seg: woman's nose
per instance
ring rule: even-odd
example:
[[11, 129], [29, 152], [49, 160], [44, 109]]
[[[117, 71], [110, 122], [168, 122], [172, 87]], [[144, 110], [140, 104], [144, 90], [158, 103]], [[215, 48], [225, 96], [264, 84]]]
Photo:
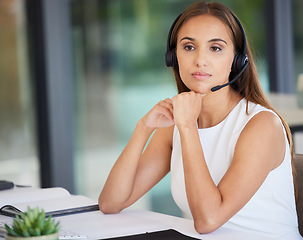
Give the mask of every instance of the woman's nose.
[[195, 62], [194, 64], [199, 67], [206, 66], [207, 66], [208, 62], [208, 60], [206, 52], [202, 50], [198, 50], [200, 51], [196, 51]]

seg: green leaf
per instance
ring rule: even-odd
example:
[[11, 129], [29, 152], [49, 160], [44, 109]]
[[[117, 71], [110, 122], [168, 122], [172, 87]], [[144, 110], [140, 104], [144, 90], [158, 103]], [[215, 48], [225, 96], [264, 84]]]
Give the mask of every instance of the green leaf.
[[34, 229], [30, 228], [29, 231], [30, 235], [33, 236], [38, 236], [36, 233], [36, 231]]
[[9, 235], [19, 237], [22, 236], [17, 233], [10, 227], [6, 224], [5, 223], [5, 228], [8, 234]]
[[13, 224], [18, 228], [21, 228], [21, 225], [22, 223], [18, 215], [17, 215], [15, 219], [14, 220]]
[[28, 207], [27, 210], [27, 215], [31, 223], [34, 223], [35, 218], [34, 215], [33, 211]]
[[22, 235], [25, 237], [30, 237], [31, 236], [27, 230], [23, 230], [25, 231], [22, 231]]
[[41, 234], [41, 230], [39, 228], [35, 228], [35, 230], [38, 236], [42, 235]]
[[26, 226], [29, 228], [31, 227], [31, 223], [29, 217], [28, 216], [24, 216], [23, 220]]
[[33, 214], [34, 218], [35, 219], [36, 219], [39, 213], [39, 208], [37, 207], [34, 209], [32, 209]]
[[20, 236], [22, 236], [22, 232], [21, 228], [16, 228], [18, 227], [14, 226], [12, 227], [14, 232], [18, 234]]
[[20, 237], [23, 236], [19, 234], [14, 231], [15, 230], [9, 229], [11, 230], [7, 231], [8, 235], [14, 236], [16, 237]]
[[41, 234], [44, 235], [48, 235], [54, 233], [54, 229], [50, 228], [51, 229], [47, 229]]
[[55, 226], [56, 232], [58, 232], [60, 228], [60, 222], [58, 221]]

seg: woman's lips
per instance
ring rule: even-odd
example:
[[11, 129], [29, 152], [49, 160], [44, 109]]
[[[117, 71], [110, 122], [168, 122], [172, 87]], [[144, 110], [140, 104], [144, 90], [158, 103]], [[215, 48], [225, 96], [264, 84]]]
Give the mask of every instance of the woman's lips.
[[195, 72], [191, 75], [196, 79], [199, 80], [203, 80], [209, 78], [211, 75], [205, 72]]

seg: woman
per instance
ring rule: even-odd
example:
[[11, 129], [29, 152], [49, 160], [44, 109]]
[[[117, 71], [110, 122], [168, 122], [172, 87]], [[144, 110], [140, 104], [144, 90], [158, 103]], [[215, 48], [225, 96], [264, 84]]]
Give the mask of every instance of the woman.
[[[135, 202], [171, 171], [172, 193], [177, 204], [186, 215], [193, 218], [195, 227], [198, 233], [209, 233], [224, 225], [229, 228], [257, 232], [276, 238], [301, 239], [298, 230], [292, 170], [292, 143], [290, 131], [284, 120], [274, 111], [265, 98], [258, 81], [256, 70], [250, 50], [247, 44], [244, 31], [239, 21], [228, 8], [218, 3], [206, 3], [202, 1], [191, 5], [176, 20], [169, 35], [167, 61], [168, 66], [172, 66], [179, 91], [178, 95], [158, 103], [139, 121], [129, 142], [115, 164], [99, 197], [99, 206], [103, 213], [117, 213]], [[145, 145], [152, 134], [151, 140], [144, 151]]]

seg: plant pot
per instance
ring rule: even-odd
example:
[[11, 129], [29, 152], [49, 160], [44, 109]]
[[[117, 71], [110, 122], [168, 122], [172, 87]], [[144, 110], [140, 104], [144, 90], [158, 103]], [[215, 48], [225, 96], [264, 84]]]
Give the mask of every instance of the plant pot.
[[58, 238], [58, 233], [52, 233], [54, 234], [46, 235], [39, 236], [27, 237], [16, 237], [8, 235], [7, 234], [5, 240], [57, 240]]

